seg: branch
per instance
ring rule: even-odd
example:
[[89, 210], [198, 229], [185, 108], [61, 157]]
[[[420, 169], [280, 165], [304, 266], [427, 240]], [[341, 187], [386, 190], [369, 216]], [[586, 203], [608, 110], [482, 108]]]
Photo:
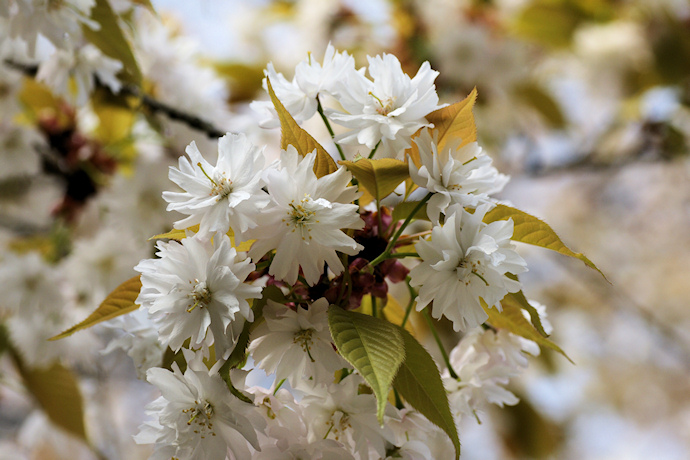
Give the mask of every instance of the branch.
[[[123, 96], [134, 96], [140, 101], [141, 105], [154, 113], [162, 113], [172, 120], [180, 121], [192, 128], [205, 133], [210, 138], [218, 138], [224, 136], [226, 132], [216, 127], [211, 123], [198, 117], [175, 108], [148, 95], [135, 85], [125, 84], [122, 87], [118, 95]], [[30, 64], [24, 64], [9, 60], [5, 60], [4, 64], [23, 73], [27, 76], [33, 77], [37, 74], [38, 66]], [[108, 87], [104, 85], [96, 77], [96, 85], [101, 88], [105, 88], [110, 91]]]

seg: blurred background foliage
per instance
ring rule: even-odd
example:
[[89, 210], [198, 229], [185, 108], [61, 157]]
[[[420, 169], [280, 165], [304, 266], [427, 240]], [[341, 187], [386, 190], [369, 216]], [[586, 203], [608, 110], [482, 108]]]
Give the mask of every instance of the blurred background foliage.
[[[427, 59], [440, 74], [436, 82], [443, 103], [462, 99], [476, 86], [479, 96], [475, 110], [480, 144], [513, 179], [500, 197], [532, 214], [546, 219], [568, 245], [592, 259], [611, 279], [610, 286], [592, 270], [537, 249], [520, 247], [531, 270], [523, 279], [527, 296], [546, 305], [555, 332], [552, 337], [576, 363], [544, 351], [514, 390], [522, 400], [517, 406], [493, 410], [460, 427], [464, 459], [685, 459], [690, 451], [690, 164], [690, 3], [683, 0], [300, 0], [238, 2], [156, 0], [154, 19], [140, 20], [141, 10], [119, 13], [124, 38], [133, 49], [128, 74], [135, 83], [141, 70], [141, 84], [116, 96], [100, 87], [91, 97], [88, 114], [57, 97], [29, 76], [23, 77], [17, 95], [23, 107], [19, 124], [36, 127], [41, 165], [18, 177], [0, 172], [0, 222], [4, 247], [17, 254], [38, 250], [52, 265], [60, 263], [103, 228], [120, 229], [102, 215], [118, 209], [123, 181], [145, 181], [136, 202], [147, 205], [139, 234], [127, 238], [139, 241], [138, 257], [147, 257], [146, 237], [169, 229], [171, 218], [164, 215], [159, 191], [166, 188], [165, 168], [193, 138], [202, 143], [206, 124], [194, 126], [195, 117], [221, 130], [252, 130], [276, 148], [278, 132], [260, 131], [247, 102], [266, 97], [260, 85], [264, 67], [269, 60], [287, 77], [309, 51], [319, 58], [328, 43], [353, 53], [361, 66], [370, 54], [394, 52], [412, 76]], [[153, 59], [144, 50], [153, 38], [136, 33], [160, 20], [172, 41], [196, 40], [197, 46], [183, 56], [224, 84], [222, 108], [205, 102], [200, 82], [183, 81], [200, 95], [180, 93], [190, 101], [186, 107], [147, 62]], [[126, 366], [103, 361], [93, 368], [73, 364], [81, 381], [93, 441], [116, 458], [145, 458], [146, 452], [126, 446], [137, 425], [136, 412], [117, 416], [122, 439], [104, 435], [96, 413], [133, 389], [147, 392], [135, 384], [114, 383], [103, 373]], [[0, 435], [8, 439], [16, 436], [30, 404], [21, 391], [2, 391], [3, 417]], [[100, 293], [75, 294], [78, 318], [95, 308]], [[109, 267], [103, 293], [132, 276], [132, 272]], [[151, 144], [160, 149], [155, 175], [140, 160], [151, 156]], [[4, 124], [0, 157], [5, 166], [11, 141]], [[31, 458], [63, 458], [57, 453], [35, 448]], [[104, 387], [112, 391], [107, 401], [96, 401]], [[83, 432], [83, 426], [73, 420], [67, 430]], [[91, 152], [87, 159], [74, 153], [87, 146]], [[3, 378], [20, 382], [23, 376], [10, 373]], [[12, 350], [8, 356], [19, 363], [22, 358]], [[74, 387], [71, 374], [63, 379]]]

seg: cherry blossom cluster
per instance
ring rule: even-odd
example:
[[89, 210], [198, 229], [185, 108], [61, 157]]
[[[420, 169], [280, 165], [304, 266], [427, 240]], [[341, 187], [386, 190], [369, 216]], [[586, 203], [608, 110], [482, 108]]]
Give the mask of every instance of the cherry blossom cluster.
[[[412, 297], [401, 325], [407, 322], [412, 309], [450, 320], [455, 330], [467, 332], [447, 362], [443, 381], [456, 420], [482, 409], [488, 404], [515, 404], [518, 399], [503, 386], [528, 365], [523, 353], [538, 354], [537, 344], [504, 331], [482, 326], [488, 318], [485, 308], [500, 310], [503, 297], [521, 290], [516, 275], [528, 269], [511, 242], [513, 220], [482, 222], [496, 203], [491, 196], [507, 183], [477, 143], [440, 143], [426, 116], [440, 108], [434, 84], [437, 75], [426, 62], [413, 79], [404, 73], [396, 56], [370, 56], [368, 69], [355, 70], [353, 57], [329, 47], [321, 64], [311, 56], [297, 66], [292, 82], [268, 66], [265, 83], [283, 105], [256, 101], [253, 106], [270, 114], [264, 126], [279, 126], [278, 112], [285, 109], [296, 122], [305, 122], [319, 112], [331, 131], [331, 121], [348, 129], [332, 138], [335, 143], [370, 149], [372, 162], [385, 157], [407, 161], [409, 192], [390, 208], [377, 199], [364, 205], [364, 188], [343, 163], [327, 174], [316, 174], [325, 151], [298, 152], [299, 146], [288, 145], [272, 163], [244, 134], [227, 134], [218, 140], [217, 160], [211, 164], [193, 141], [168, 176], [180, 189], [162, 193], [169, 210], [184, 215], [173, 225], [178, 233], [156, 243], [156, 258], [143, 260], [135, 268], [141, 276], [139, 329], [145, 324], [158, 336], [158, 344], [181, 357], [164, 368], [143, 351], [130, 354], [147, 380], [161, 390], [161, 396], [146, 408], [151, 420], [143, 425], [135, 441], [156, 446], [152, 459], [185, 458], [202, 459], [357, 458], [453, 458], [454, 446], [444, 432], [402, 399], [386, 404], [382, 425], [378, 419], [376, 399], [358, 365], [339, 351], [329, 325], [329, 308], [362, 309], [369, 304], [371, 316], [387, 319], [391, 285], [406, 282]], [[128, 336], [109, 347], [133, 350], [138, 340]], [[405, 155], [414, 143], [420, 156], [416, 162]], [[338, 109], [322, 108], [321, 98], [337, 102]], [[269, 384], [256, 382], [257, 368], [267, 375]], [[394, 206], [414, 205], [406, 213], [394, 214]], [[422, 230], [415, 234], [408, 232], [412, 221]]]
[[[7, 0], [0, 8], [0, 17], [7, 21], [9, 26], [4, 34], [0, 34], [4, 47], [13, 49], [8, 57], [24, 62], [35, 62], [41, 54], [38, 50], [39, 37], [45, 37], [54, 48], [47, 58], [41, 59], [38, 69], [37, 80], [45, 83], [58, 95], [64, 96], [79, 105], [86, 103], [97, 79], [114, 92], [118, 92], [122, 84], [116, 75], [124, 68], [120, 61], [107, 56], [84, 37], [84, 28], [96, 30], [101, 26], [90, 19], [91, 11], [96, 5], [96, 0], [67, 0], [58, 2], [30, 0]], [[70, 78], [74, 79], [76, 93], [70, 90]], [[121, 4], [126, 8], [131, 7], [127, 1]]]

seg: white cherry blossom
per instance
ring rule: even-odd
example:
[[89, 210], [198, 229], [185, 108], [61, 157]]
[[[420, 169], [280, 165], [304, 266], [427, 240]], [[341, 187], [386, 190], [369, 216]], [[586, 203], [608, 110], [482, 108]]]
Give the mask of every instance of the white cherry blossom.
[[434, 81], [439, 73], [432, 70], [428, 62], [424, 62], [413, 79], [405, 74], [397, 57], [385, 53], [381, 56], [368, 57], [369, 63], [368, 71], [373, 80], [369, 80], [360, 72], [349, 73], [338, 101], [347, 112], [328, 111], [329, 119], [352, 130], [336, 137], [336, 141], [348, 144], [362, 144], [372, 150], [381, 142], [377, 150], [377, 157], [402, 157], [403, 150], [410, 146], [410, 136], [423, 126], [431, 126], [425, 117], [431, 112], [439, 108], [439, 99], [435, 89]]
[[194, 347], [215, 345], [216, 356], [224, 356], [232, 350], [245, 320], [253, 321], [253, 313], [247, 300], [261, 297], [261, 288], [243, 282], [256, 267], [249, 259], [239, 256], [226, 235], [216, 234], [213, 244], [195, 237], [188, 237], [179, 242], [159, 242], [157, 246], [159, 258], [143, 260], [135, 268], [141, 275], [142, 288], [136, 302], [149, 311], [159, 328], [160, 340], [176, 352], [181, 348], [186, 339], [191, 339], [190, 346]]
[[[377, 419], [375, 398], [373, 394], [358, 394], [358, 386], [365, 381], [357, 375], [350, 375], [339, 383], [317, 387], [301, 401], [310, 430], [310, 440], [314, 441], [318, 439], [332, 439], [342, 443], [352, 449], [352, 453], [362, 460], [377, 458], [385, 457], [386, 443], [395, 443], [395, 435], [389, 426], [380, 426]], [[389, 405], [386, 411], [386, 417], [396, 417], [396, 410]]]
[[249, 351], [260, 367], [269, 374], [275, 372], [276, 381], [287, 379], [292, 387], [299, 389], [304, 385], [327, 384], [332, 383], [335, 371], [349, 366], [334, 349], [328, 325], [328, 301], [324, 298], [320, 298], [306, 309], [298, 306], [294, 309], [270, 300], [263, 310], [265, 321], [253, 331]]
[[[339, 93], [339, 89], [348, 80], [347, 75], [355, 71], [354, 58], [346, 52], [337, 52], [330, 43], [327, 48], [322, 63], [319, 62], [310, 55], [296, 66], [294, 78], [289, 82], [281, 73], [277, 73], [272, 63], [268, 63], [263, 82], [263, 87], [267, 91], [267, 79], [269, 79], [277, 97], [299, 124], [313, 117], [317, 111], [318, 103], [317, 97], [320, 93], [335, 96]], [[259, 123], [263, 128], [274, 128], [280, 126], [276, 112], [271, 101], [255, 101], [250, 105], [255, 111], [266, 113], [269, 117]]]
[[450, 207], [445, 225], [432, 228], [431, 241], [421, 240], [415, 244], [415, 249], [422, 259], [421, 263], [410, 271], [411, 285], [420, 287], [417, 299], [417, 311], [421, 310], [431, 303], [431, 313], [434, 318], [445, 316], [452, 321], [454, 330], [465, 330], [481, 324], [489, 318], [481, 304], [480, 298], [489, 306], [501, 310], [500, 302], [507, 293], [520, 291], [520, 283], [506, 276], [507, 273], [517, 274], [527, 270], [525, 261], [518, 255], [510, 241], [513, 231], [513, 220], [494, 222], [488, 225], [482, 222], [489, 206], [480, 204], [472, 215], [457, 205]]
[[484, 409], [490, 404], [495, 404], [500, 406], [517, 404], [519, 400], [514, 394], [505, 388], [511, 378], [520, 374], [528, 365], [527, 353], [533, 356], [538, 356], [540, 351], [536, 343], [513, 334], [505, 330], [494, 331], [476, 328], [466, 334], [450, 354], [450, 361], [459, 378], [452, 378], [448, 370], [444, 370], [443, 379], [444, 385], [449, 395], [449, 401], [456, 416], [476, 416], [475, 411]]
[[168, 203], [167, 211], [176, 211], [189, 216], [175, 223], [175, 228], [183, 229], [200, 223], [199, 234], [205, 236], [218, 232], [226, 233], [229, 228], [233, 229], [238, 242], [242, 241], [244, 232], [257, 225], [256, 218], [259, 212], [269, 201], [267, 194], [262, 190], [263, 184], [261, 179], [264, 163], [263, 151], [251, 144], [244, 134], [227, 134], [218, 140], [218, 159], [215, 167], [205, 160], [193, 141], [185, 150], [190, 159], [183, 157], [179, 158], [179, 169], [171, 166], [169, 174], [170, 179], [182, 188], [184, 192], [163, 191], [163, 197]]
[[147, 406], [147, 414], [154, 418], [142, 425], [134, 440], [140, 444], [155, 444], [151, 460], [167, 460], [174, 458], [193, 460], [225, 460], [229, 450], [237, 460], [251, 459], [250, 445], [255, 448], [259, 447], [257, 433], [264, 429], [265, 423], [254, 405], [243, 401], [231, 394], [226, 384], [217, 373], [217, 368], [207, 369], [200, 353], [195, 354], [185, 349], [184, 353], [187, 363], [187, 369], [183, 374], [176, 363], [172, 364], [173, 372], [159, 368], [148, 369], [147, 380], [161, 390], [161, 396]]
[[258, 217], [261, 225], [247, 233], [249, 237], [257, 240], [248, 253], [255, 261], [272, 249], [277, 249], [268, 273], [293, 285], [297, 280], [300, 266], [309, 285], [315, 284], [324, 271], [324, 262], [336, 274], [343, 272], [343, 266], [336, 250], [353, 256], [363, 248], [340, 229], [360, 229], [365, 225], [352, 202], [358, 195], [356, 188], [348, 186], [352, 175], [343, 167], [332, 173], [318, 179], [313, 171], [317, 151], [311, 152], [301, 159], [292, 145], [281, 153], [280, 168], [266, 170], [266, 184], [272, 201]]
[[434, 194], [427, 204], [427, 213], [432, 222], [437, 223], [440, 215], [445, 213], [447, 208], [452, 204], [474, 207], [489, 200], [488, 194], [500, 192], [508, 181], [508, 177], [499, 173], [492, 165], [492, 158], [482, 152], [481, 147], [475, 142], [470, 143], [458, 149], [458, 143], [450, 144], [439, 152], [436, 137], [432, 138], [428, 129], [424, 129], [414, 141], [418, 147], [421, 164], [418, 168], [413, 161], [409, 161], [409, 169], [411, 178], [416, 184]]
[[[107, 86], [115, 93], [119, 92], [121, 84], [116, 75], [122, 68], [122, 62], [106, 56], [91, 43], [77, 50], [69, 49], [58, 49], [46, 60], [40, 64], [36, 79], [45, 83], [56, 93], [73, 101], [77, 105], [84, 105], [88, 101], [88, 97], [94, 88], [97, 76], [101, 83]], [[70, 82], [70, 76], [75, 80], [76, 94], [71, 93]]]

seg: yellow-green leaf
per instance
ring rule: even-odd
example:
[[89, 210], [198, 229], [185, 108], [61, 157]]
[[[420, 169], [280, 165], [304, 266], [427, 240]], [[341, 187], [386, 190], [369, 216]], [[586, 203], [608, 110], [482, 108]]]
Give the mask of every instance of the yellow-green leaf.
[[334, 160], [327, 152], [308, 132], [301, 128], [277, 97], [273, 89], [269, 78], [267, 77], [267, 84], [268, 92], [279, 118], [281, 125], [281, 148], [286, 150], [288, 145], [292, 145], [302, 157], [316, 149], [316, 158], [314, 166], [314, 172], [318, 178], [336, 171], [338, 169]]
[[[517, 304], [530, 315], [530, 320], [532, 324], [542, 336], [547, 337], [549, 336], [545, 331], [538, 312], [529, 302], [522, 291], [515, 293], [510, 293], [506, 295], [511, 297], [513, 301]], [[509, 274], [505, 274], [508, 276], [517, 280], [517, 276]]]
[[539, 113], [550, 126], [554, 128], [561, 128], [565, 127], [566, 121], [564, 116], [558, 104], [544, 89], [533, 83], [523, 83], [514, 87], [513, 92], [518, 99], [528, 106], [532, 108]]
[[135, 4], [142, 6], [149, 10], [151, 13], [156, 14], [155, 8], [153, 6], [150, 0], [132, 0], [132, 3]]
[[561, 254], [579, 259], [589, 267], [598, 271], [604, 278], [608, 280], [601, 270], [583, 254], [574, 252], [566, 246], [550, 226], [541, 220], [518, 209], [503, 205], [497, 205], [494, 209], [487, 213], [484, 219], [485, 224], [501, 220], [507, 220], [512, 218], [514, 225], [514, 231], [512, 240], [534, 245], [555, 251]]
[[[180, 241], [186, 237], [186, 232], [190, 231], [196, 234], [199, 230], [199, 224], [198, 224], [186, 229], [173, 229], [168, 232], [150, 237], [149, 240], [160, 239], [170, 239]], [[235, 244], [234, 232], [231, 227], [226, 234], [230, 238], [231, 246], [239, 252], [247, 252], [256, 240], [248, 240], [244, 241], [238, 245]]]
[[438, 137], [438, 149], [442, 150], [450, 141], [457, 140], [461, 141], [459, 148], [477, 140], [477, 132], [474, 117], [472, 110], [477, 98], [477, 91], [475, 87], [470, 94], [463, 100], [449, 106], [437, 110], [427, 115], [426, 117], [428, 121], [434, 124], [432, 134], [437, 133]]
[[129, 138], [131, 133], [132, 127], [135, 121], [135, 113], [123, 99], [111, 95], [108, 91], [102, 90], [96, 90], [92, 96], [92, 107], [99, 121], [99, 123], [95, 133], [98, 140], [107, 145], [120, 143]]
[[258, 92], [261, 90], [261, 86], [263, 75], [263, 66], [253, 65], [237, 61], [228, 62], [212, 63], [218, 75], [222, 77], [228, 82], [230, 89], [230, 99], [233, 103], [253, 100]]
[[[198, 232], [200, 227], [199, 224], [193, 226], [186, 229], [173, 229], [165, 233], [155, 235], [149, 238], [149, 240], [160, 239], [170, 239], [174, 240], [179, 241], [186, 238], [186, 232], [189, 231], [196, 233]], [[229, 236], [232, 231], [231, 229], [228, 233]]]
[[[419, 204], [419, 201], [405, 201], [396, 205], [393, 210], [392, 215], [392, 221], [395, 222], [405, 219], [410, 215]], [[427, 214], [426, 205], [425, 203], [417, 212], [413, 218], [417, 219], [429, 220]]]
[[[385, 306], [382, 306], [381, 311], [383, 318], [399, 327], [405, 316], [405, 311], [395, 298], [389, 292]], [[355, 311], [369, 315], [371, 315], [373, 311], [371, 299], [371, 295], [364, 295], [360, 305]], [[404, 328], [414, 335], [414, 330], [411, 321], [407, 321]]]
[[[449, 142], [460, 140], [459, 148], [477, 140], [477, 132], [474, 117], [472, 110], [477, 98], [477, 91], [475, 87], [470, 94], [463, 100], [444, 108], [439, 109], [427, 115], [426, 119], [435, 125], [430, 131], [433, 137], [436, 134], [438, 150], [442, 150], [447, 146]], [[418, 149], [416, 143], [412, 142], [411, 148], [407, 149], [406, 153], [417, 166], [421, 167], [421, 162]], [[420, 133], [418, 132], [412, 137], [415, 137]]]
[[48, 340], [57, 340], [67, 337], [80, 330], [86, 329], [96, 324], [125, 314], [134, 311], [140, 307], [135, 302], [142, 285], [139, 274], [123, 283], [107, 296], [97, 309], [83, 321], [56, 336]]
[[353, 365], [373, 390], [378, 403], [377, 414], [379, 422], [383, 424], [383, 416], [389, 392], [399, 367], [405, 358], [405, 349], [402, 333], [403, 329], [396, 326], [385, 320], [360, 313], [345, 310], [332, 304], [328, 311], [329, 328], [335, 345], [343, 358]]
[[448, 399], [436, 364], [424, 347], [407, 331], [398, 328], [403, 338], [405, 349], [405, 360], [400, 367], [393, 383], [394, 387], [411, 406], [421, 413], [430, 421], [445, 431], [453, 443], [456, 453], [456, 460], [460, 455], [460, 443], [454, 419], [450, 409]]
[[574, 32], [585, 17], [579, 8], [570, 2], [559, 2], [537, 1], [524, 8], [517, 16], [512, 26], [513, 33], [524, 39], [530, 40], [551, 48], [557, 48], [569, 46]]
[[19, 95], [19, 99], [23, 105], [25, 110], [22, 121], [33, 123], [38, 123], [41, 118], [55, 119], [56, 129], [68, 129], [74, 125], [74, 117], [64, 109], [64, 105], [61, 99], [53, 95], [48, 87], [32, 78], [25, 77]]
[[98, 48], [107, 56], [122, 62], [124, 71], [121, 75], [125, 81], [137, 85], [141, 83], [142, 75], [130, 46], [118, 22], [118, 18], [107, 0], [96, 0], [95, 5], [92, 9], [90, 19], [97, 23], [100, 27], [96, 30], [92, 29], [86, 24], [82, 24], [82, 30], [86, 39]]
[[498, 329], [506, 329], [515, 334], [535, 342], [541, 347], [551, 349], [560, 353], [570, 361], [573, 362], [558, 345], [541, 335], [524, 316], [521, 307], [514, 297], [506, 296], [501, 302], [503, 311], [499, 312], [496, 308], [488, 308], [482, 300], [482, 306], [489, 316], [488, 322], [494, 327]]
[[387, 158], [379, 159], [369, 159], [363, 158], [356, 161], [339, 161], [339, 164], [344, 165], [363, 186], [378, 200], [382, 199], [391, 194], [399, 184], [409, 177], [409, 169], [407, 163], [396, 159]]
[[77, 381], [72, 372], [58, 363], [43, 369], [29, 369], [22, 364], [20, 360], [16, 359], [17, 366], [27, 389], [34, 397], [40, 406], [54, 424], [62, 428], [71, 434], [87, 442], [84, 420], [82, 398]]

